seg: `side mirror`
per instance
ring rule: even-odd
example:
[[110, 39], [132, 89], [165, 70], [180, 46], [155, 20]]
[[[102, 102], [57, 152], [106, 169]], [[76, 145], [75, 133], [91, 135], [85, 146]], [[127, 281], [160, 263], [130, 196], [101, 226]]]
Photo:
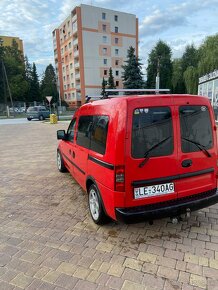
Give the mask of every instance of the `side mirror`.
[[58, 130], [57, 133], [57, 139], [60, 140], [66, 140], [67, 138], [67, 133], [66, 135], [65, 130]]

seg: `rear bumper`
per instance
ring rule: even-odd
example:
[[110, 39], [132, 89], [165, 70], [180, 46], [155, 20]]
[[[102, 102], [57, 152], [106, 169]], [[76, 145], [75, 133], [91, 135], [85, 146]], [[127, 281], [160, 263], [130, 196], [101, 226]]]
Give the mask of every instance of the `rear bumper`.
[[121, 208], [116, 208], [115, 211], [117, 220], [125, 222], [134, 222], [146, 220], [152, 220], [165, 217], [173, 217], [187, 212], [187, 210], [194, 211], [210, 206], [218, 202], [218, 193], [217, 188], [209, 191], [186, 197], [159, 203], [135, 207]]

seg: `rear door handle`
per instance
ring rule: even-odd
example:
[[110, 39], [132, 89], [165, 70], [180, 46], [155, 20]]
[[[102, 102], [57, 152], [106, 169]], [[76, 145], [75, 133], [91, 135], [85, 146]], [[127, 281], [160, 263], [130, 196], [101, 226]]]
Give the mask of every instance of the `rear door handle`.
[[74, 159], [75, 157], [75, 152], [73, 150], [72, 152], [70, 148], [69, 153]]
[[186, 168], [191, 166], [192, 164], [192, 160], [190, 159], [185, 159], [187, 160], [183, 160], [181, 164], [182, 164], [182, 167]]

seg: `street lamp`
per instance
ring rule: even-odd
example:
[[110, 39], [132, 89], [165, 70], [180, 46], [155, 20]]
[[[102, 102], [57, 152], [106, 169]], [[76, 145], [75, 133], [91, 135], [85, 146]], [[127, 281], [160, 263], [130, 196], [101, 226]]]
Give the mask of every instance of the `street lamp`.
[[[155, 89], [159, 90], [160, 84], [160, 61], [161, 57], [162, 56], [158, 55], [157, 60], [157, 73], [156, 78]], [[159, 93], [158, 91], [157, 93]]]

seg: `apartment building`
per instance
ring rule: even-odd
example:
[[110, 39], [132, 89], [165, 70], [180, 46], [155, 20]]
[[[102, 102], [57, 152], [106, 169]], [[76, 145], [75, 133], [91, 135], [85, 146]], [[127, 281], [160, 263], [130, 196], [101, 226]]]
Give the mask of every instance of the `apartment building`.
[[23, 42], [19, 37], [7, 36], [1, 36], [0, 34], [0, 45], [5, 46], [12, 46], [14, 40], [17, 43], [18, 47], [18, 48], [22, 53], [23, 54], [24, 54], [23, 43]]
[[138, 20], [135, 15], [82, 4], [73, 9], [70, 14], [60, 26], [53, 31], [54, 56], [56, 69], [60, 91], [61, 98], [65, 100], [71, 106], [78, 106], [85, 102], [85, 96], [93, 96], [100, 95], [102, 86], [103, 76], [107, 81], [110, 67], [112, 68], [116, 86], [118, 88], [122, 88], [122, 66], [126, 58], [128, 48], [131, 46], [136, 49], [136, 54], [138, 54]]

